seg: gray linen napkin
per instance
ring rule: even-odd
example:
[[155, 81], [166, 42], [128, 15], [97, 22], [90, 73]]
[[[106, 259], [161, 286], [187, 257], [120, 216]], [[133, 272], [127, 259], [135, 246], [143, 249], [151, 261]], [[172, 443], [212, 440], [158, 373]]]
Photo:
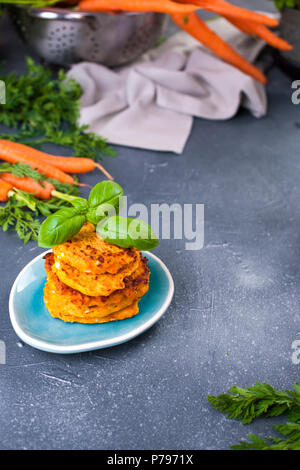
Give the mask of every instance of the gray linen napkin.
[[[196, 41], [184, 32], [178, 32], [160, 46], [148, 52], [138, 61], [128, 66], [113, 70], [94, 63], [84, 62], [74, 65], [67, 75], [75, 78], [82, 88], [80, 124], [89, 124], [91, 131], [104, 137], [111, 143], [127, 146], [162, 151], [172, 151], [176, 153], [182, 153], [192, 127], [193, 117], [218, 120], [229, 119], [235, 115], [240, 105], [246, 108], [257, 118], [265, 115], [267, 107], [266, 95], [264, 86], [211, 54]], [[222, 18], [209, 22], [214, 30], [250, 61], [253, 61], [264, 46], [264, 42], [255, 40], [241, 33]]]

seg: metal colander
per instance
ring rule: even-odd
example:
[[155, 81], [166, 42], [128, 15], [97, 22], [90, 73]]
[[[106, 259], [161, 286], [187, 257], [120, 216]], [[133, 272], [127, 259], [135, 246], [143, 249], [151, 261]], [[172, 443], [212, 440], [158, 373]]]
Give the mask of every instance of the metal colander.
[[109, 66], [117, 66], [132, 61], [154, 46], [164, 32], [167, 24], [168, 16], [160, 13], [125, 13], [117, 14], [95, 13], [88, 13], [72, 10], [52, 8], [34, 8], [23, 6], [7, 6], [9, 15], [17, 30], [26, 43], [42, 58], [48, 62], [61, 65], [70, 65], [79, 61], [90, 61], [99, 63]]

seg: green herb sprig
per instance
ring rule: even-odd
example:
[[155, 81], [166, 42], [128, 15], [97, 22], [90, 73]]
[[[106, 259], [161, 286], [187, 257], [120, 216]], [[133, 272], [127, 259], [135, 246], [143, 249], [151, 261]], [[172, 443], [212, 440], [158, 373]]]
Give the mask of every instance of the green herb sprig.
[[282, 437], [276, 438], [272, 437], [262, 438], [252, 434], [249, 434], [249, 442], [244, 441], [240, 441], [239, 444], [230, 447], [234, 450], [300, 450], [300, 422], [297, 423], [293, 422], [288, 422], [284, 425], [273, 426], [274, 430], [283, 435]]
[[274, 0], [274, 3], [277, 9], [281, 11], [282, 10], [285, 8], [291, 8], [299, 10], [300, 8], [300, 0]]
[[19, 163], [19, 162], [14, 164], [6, 163], [6, 162], [0, 164], [0, 173], [8, 172], [18, 177], [28, 177], [34, 180], [35, 181], [40, 182], [41, 180], [45, 180], [45, 176], [44, 178], [41, 173], [40, 173], [29, 165], [27, 164]]
[[24, 241], [24, 245], [30, 240], [37, 240], [40, 227], [40, 222], [36, 217], [35, 206], [30, 206], [34, 208], [34, 212], [24, 211], [24, 204], [28, 207], [28, 203], [33, 203], [29, 200], [27, 204], [24, 199], [18, 197], [17, 193], [11, 197], [7, 204], [3, 207], [0, 208], [0, 225], [3, 231], [6, 231], [10, 229], [15, 231], [20, 239]]
[[286, 415], [289, 421], [283, 425], [277, 425], [273, 426], [274, 430], [280, 433], [281, 437], [276, 438], [272, 437], [268, 437], [264, 438], [249, 434], [249, 442], [239, 440], [239, 444], [230, 447], [235, 450], [300, 450], [300, 384], [294, 384], [294, 390], [276, 390], [268, 384], [256, 382], [255, 386], [246, 389], [239, 387], [233, 387], [229, 389], [229, 394], [222, 394], [218, 396], [208, 396], [207, 398], [214, 408], [228, 416], [228, 418], [241, 420], [244, 425], [250, 423], [255, 419], [262, 416], [269, 417], [282, 415]]
[[[56, 212], [63, 207], [70, 205], [66, 200], [61, 198], [61, 193], [65, 196], [77, 197], [78, 193], [78, 186], [58, 182], [57, 180], [47, 178], [54, 186], [57, 192], [60, 197], [53, 197], [49, 200], [41, 200], [36, 198], [32, 195], [20, 190], [13, 188], [14, 195], [10, 197], [8, 201], [4, 206], [0, 207], [0, 226], [3, 231], [15, 231], [20, 239], [26, 244], [29, 240], [37, 241], [41, 223], [41, 217], [47, 217]], [[21, 177], [29, 176], [39, 181], [41, 174], [34, 175], [31, 166], [20, 164], [9, 165], [12, 167], [4, 166], [0, 165], [0, 171], [7, 171]]]
[[294, 409], [300, 408], [300, 385], [295, 384], [295, 390], [277, 391], [272, 387], [265, 383], [261, 383], [257, 382], [254, 386], [246, 389], [235, 386], [229, 389], [230, 394], [222, 394], [217, 397], [213, 396], [207, 396], [208, 401], [219, 411], [226, 414], [229, 418], [241, 420], [243, 424], [251, 423], [256, 418], [262, 415], [268, 416], [277, 416], [285, 413], [290, 412]]
[[156, 247], [158, 243], [158, 239], [151, 228], [147, 224], [140, 220], [121, 217], [117, 215], [121, 209], [124, 195], [122, 187], [117, 183], [110, 181], [104, 181], [95, 185], [90, 194], [88, 200], [80, 197], [68, 196], [62, 194], [58, 194], [59, 197], [69, 202], [73, 207], [63, 208], [54, 214], [49, 216], [42, 224], [39, 232], [38, 241], [39, 246], [49, 248], [65, 242], [80, 231], [85, 222], [89, 222], [97, 226], [97, 231], [102, 238], [108, 242], [124, 248], [135, 247], [141, 250], [150, 250]]
[[62, 1], [60, 0], [0, 0], [0, 3], [3, 4], [11, 4], [30, 5], [36, 7], [43, 7], [53, 5], [58, 3]]

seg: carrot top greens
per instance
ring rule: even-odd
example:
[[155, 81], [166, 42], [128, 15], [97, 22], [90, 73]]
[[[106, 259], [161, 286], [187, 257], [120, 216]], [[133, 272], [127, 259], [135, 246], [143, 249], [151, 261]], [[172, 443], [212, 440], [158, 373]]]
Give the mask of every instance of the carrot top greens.
[[228, 418], [241, 420], [243, 424], [249, 424], [255, 419], [262, 416], [271, 417], [282, 415], [286, 415], [289, 421], [281, 425], [276, 425], [273, 427], [281, 436], [264, 438], [249, 433], [249, 442], [240, 440], [239, 444], [230, 447], [235, 450], [300, 450], [300, 384], [294, 384], [294, 390], [276, 390], [267, 383], [261, 383], [257, 382], [255, 385], [246, 389], [235, 386], [229, 389], [230, 394], [222, 394], [218, 396], [208, 396], [207, 399], [214, 408], [227, 415]]
[[[26, 244], [29, 240], [37, 241], [41, 223], [41, 217], [47, 217], [61, 208], [71, 205], [67, 201], [57, 197], [53, 197], [49, 200], [43, 200], [38, 199], [32, 195], [20, 190], [14, 188], [14, 194], [5, 205], [0, 207], [0, 226], [3, 231], [14, 231], [17, 235]], [[76, 196], [78, 193], [78, 187], [73, 185], [65, 184], [49, 178], [46, 179], [53, 184], [57, 191], [60, 191], [65, 194]], [[21, 164], [16, 164], [11, 166], [19, 165], [16, 171], [18, 176], [29, 176], [31, 168]], [[14, 171], [10, 169], [9, 171], [13, 173]]]
[[103, 138], [88, 131], [88, 126], [81, 126], [77, 124], [79, 116], [79, 102], [82, 92], [80, 85], [73, 79], [68, 79], [64, 71], [60, 70], [55, 79], [50, 70], [34, 63], [32, 59], [26, 58], [28, 72], [20, 76], [13, 73], [8, 74], [0, 73], [0, 80], [5, 81], [6, 91], [6, 104], [0, 107], [0, 122], [9, 128], [13, 128], [17, 132], [0, 133], [0, 138], [11, 140], [37, 147], [48, 142], [73, 149], [73, 154], [90, 158], [94, 160], [101, 158], [105, 155], [111, 155], [115, 154]]

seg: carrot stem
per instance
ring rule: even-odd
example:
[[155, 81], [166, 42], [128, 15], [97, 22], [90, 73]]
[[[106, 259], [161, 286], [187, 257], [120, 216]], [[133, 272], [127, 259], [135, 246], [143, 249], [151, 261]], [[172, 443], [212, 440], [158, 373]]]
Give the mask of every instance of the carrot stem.
[[51, 193], [52, 196], [60, 199], [65, 200], [69, 202], [71, 202], [76, 199], [78, 199], [78, 197], [63, 193], [56, 190], [52, 190]]
[[13, 188], [13, 190], [8, 191], [7, 196], [9, 198], [15, 196], [16, 199], [21, 202], [27, 207], [31, 210], [34, 211], [36, 210], [36, 204], [34, 201], [30, 200], [20, 192], [19, 192], [17, 188]]

